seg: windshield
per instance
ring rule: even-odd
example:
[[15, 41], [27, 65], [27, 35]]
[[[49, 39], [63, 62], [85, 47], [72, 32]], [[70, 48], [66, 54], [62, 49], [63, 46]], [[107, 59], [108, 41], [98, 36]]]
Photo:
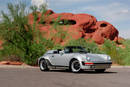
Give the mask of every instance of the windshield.
[[65, 53], [86, 53], [88, 52], [84, 49], [86, 48], [81, 47], [77, 47], [76, 46], [72, 47], [66, 47], [65, 49]]

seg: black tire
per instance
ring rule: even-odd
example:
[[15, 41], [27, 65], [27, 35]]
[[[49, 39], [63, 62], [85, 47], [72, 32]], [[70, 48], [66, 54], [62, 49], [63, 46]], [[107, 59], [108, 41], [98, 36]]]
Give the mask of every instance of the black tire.
[[100, 73], [106, 72], [105, 71], [105, 69], [95, 69], [95, 72]]
[[70, 68], [73, 73], [77, 73], [81, 71], [81, 67], [79, 61], [77, 60], [73, 60], [70, 65]]
[[43, 60], [40, 60], [39, 65], [41, 71], [49, 71], [49, 69], [47, 63], [45, 59], [41, 59]]

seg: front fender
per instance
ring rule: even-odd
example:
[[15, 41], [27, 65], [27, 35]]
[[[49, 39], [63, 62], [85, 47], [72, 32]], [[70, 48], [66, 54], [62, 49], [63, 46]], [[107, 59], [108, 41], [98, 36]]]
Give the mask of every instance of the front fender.
[[70, 62], [69, 65], [70, 65], [73, 60], [78, 60], [82, 68], [82, 62], [85, 61], [84, 58], [83, 58], [79, 56], [73, 56], [73, 57]]
[[83, 59], [81, 56], [76, 56], [72, 57], [74, 58], [81, 62], [84, 61], [86, 61], [84, 57]]

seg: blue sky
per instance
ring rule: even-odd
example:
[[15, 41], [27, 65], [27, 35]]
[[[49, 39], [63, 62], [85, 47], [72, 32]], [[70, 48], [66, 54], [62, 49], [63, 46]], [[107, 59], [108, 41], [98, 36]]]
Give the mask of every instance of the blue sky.
[[[94, 16], [100, 21], [100, 20], [104, 20], [109, 22], [115, 26], [119, 31], [119, 36], [126, 38], [130, 38], [130, 0], [47, 0], [48, 4], [48, 8], [49, 8], [58, 13], [63, 12], [81, 13], [86, 13], [90, 14]], [[0, 10], [2, 10], [7, 11], [6, 6], [7, 3], [10, 2], [17, 3], [17, 1], [21, 1], [25, 2], [29, 5], [33, 3], [30, 2], [35, 1], [33, 0], [0, 0]], [[42, 0], [34, 0], [36, 1], [40, 1]], [[42, 2], [38, 2], [40, 3]]]

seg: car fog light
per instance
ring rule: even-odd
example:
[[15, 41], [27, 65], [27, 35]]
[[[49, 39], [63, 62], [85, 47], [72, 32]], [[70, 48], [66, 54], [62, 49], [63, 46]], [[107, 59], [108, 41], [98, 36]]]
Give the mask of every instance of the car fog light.
[[96, 67], [93, 65], [90, 67], [93, 69]]

